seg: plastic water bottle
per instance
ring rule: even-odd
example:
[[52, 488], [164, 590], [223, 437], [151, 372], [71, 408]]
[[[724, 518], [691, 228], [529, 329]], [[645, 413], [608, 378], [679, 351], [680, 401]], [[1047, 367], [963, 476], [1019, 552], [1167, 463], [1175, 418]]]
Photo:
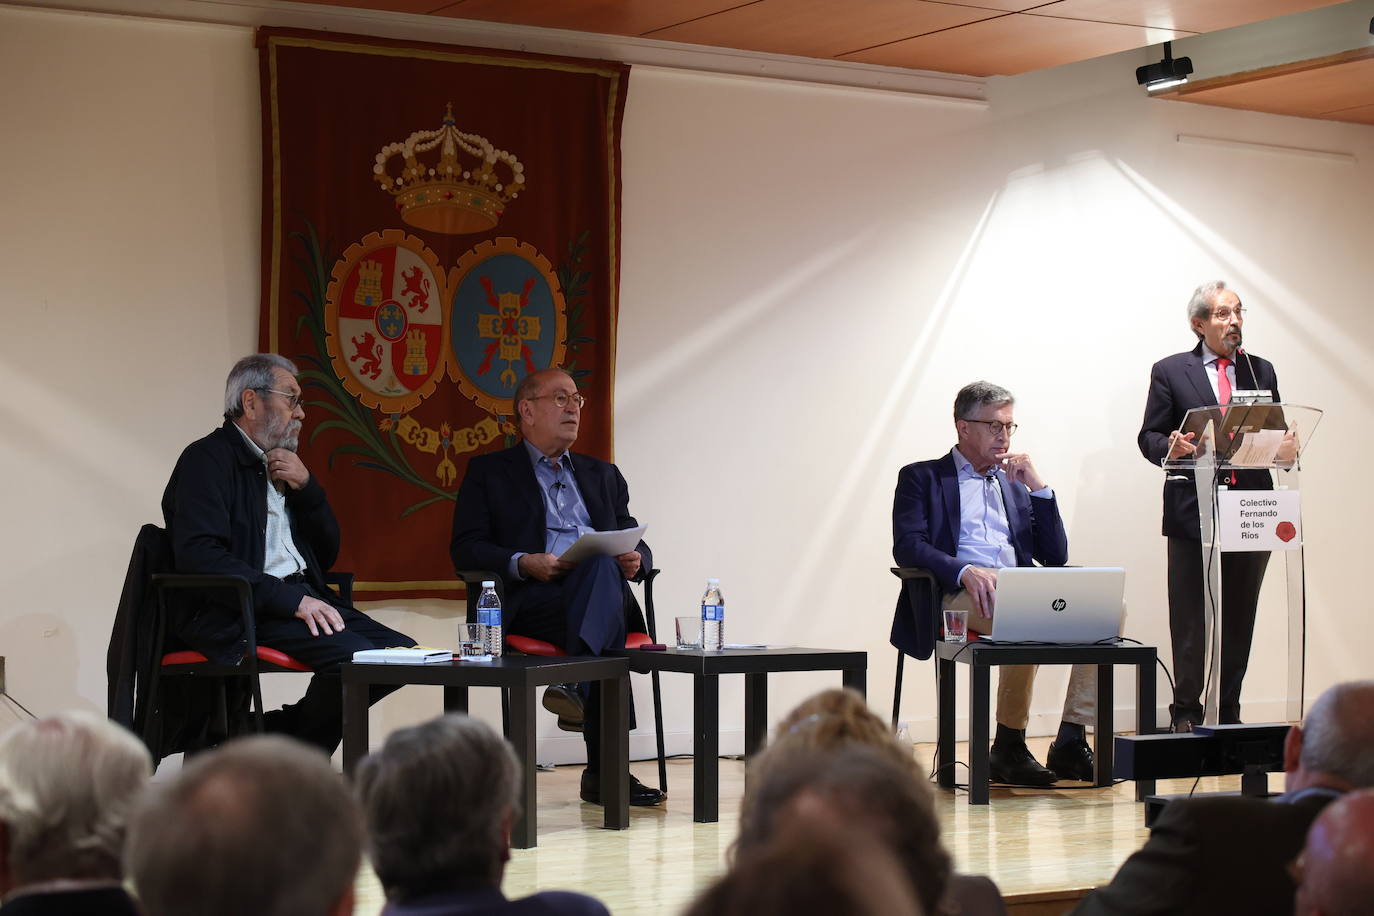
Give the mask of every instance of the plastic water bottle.
[[719, 579], [709, 577], [701, 606], [702, 632], [702, 648], [707, 651], [720, 651], [724, 645], [724, 629], [725, 603], [719, 584]]
[[495, 581], [485, 579], [482, 583], [482, 591], [477, 604], [477, 622], [486, 626], [486, 652], [493, 657], [502, 656], [503, 640], [503, 614], [500, 599], [495, 588]]

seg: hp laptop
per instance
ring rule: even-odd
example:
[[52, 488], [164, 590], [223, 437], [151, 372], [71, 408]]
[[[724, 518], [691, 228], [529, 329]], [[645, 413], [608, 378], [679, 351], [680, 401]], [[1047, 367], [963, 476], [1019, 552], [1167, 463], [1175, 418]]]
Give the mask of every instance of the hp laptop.
[[1091, 643], [1120, 636], [1124, 613], [1123, 606], [1125, 569], [1119, 568], [1066, 567], [1013, 567], [999, 570], [992, 631], [987, 638], [998, 642]]

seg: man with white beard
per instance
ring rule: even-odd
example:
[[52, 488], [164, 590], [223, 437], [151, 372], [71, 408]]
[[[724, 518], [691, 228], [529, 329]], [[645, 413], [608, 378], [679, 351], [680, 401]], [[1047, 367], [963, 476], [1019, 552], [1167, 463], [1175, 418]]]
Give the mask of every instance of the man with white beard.
[[[339, 665], [361, 649], [413, 646], [415, 642], [345, 604], [323, 581], [338, 554], [340, 531], [324, 491], [296, 453], [304, 412], [297, 368], [277, 354], [254, 354], [237, 361], [226, 381], [224, 425], [184, 449], [163, 495], [162, 506], [178, 573], [233, 575], [246, 579], [252, 590], [258, 644], [284, 652], [316, 671], [301, 702], [266, 714], [266, 729], [291, 735], [332, 753], [341, 739], [342, 704]], [[208, 594], [173, 614], [173, 631], [180, 640], [219, 664], [235, 664], [247, 649], [237, 606]], [[395, 688], [373, 688], [372, 703]]]

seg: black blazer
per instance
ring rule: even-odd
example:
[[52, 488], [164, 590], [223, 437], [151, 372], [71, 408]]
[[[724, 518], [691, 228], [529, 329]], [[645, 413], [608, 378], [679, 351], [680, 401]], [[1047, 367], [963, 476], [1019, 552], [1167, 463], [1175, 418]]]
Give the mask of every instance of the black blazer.
[[[1153, 365], [1141, 429], [1138, 435], [1138, 445], [1145, 458], [1157, 467], [1167, 454], [1169, 433], [1177, 429], [1187, 411], [1198, 407], [1217, 406], [1218, 402], [1203, 365], [1202, 344], [1200, 340], [1193, 350], [1166, 357]], [[1191, 472], [1169, 474], [1187, 479], [1164, 480], [1162, 533], [1166, 536], [1199, 539], [1200, 533], [1196, 492]], [[1248, 354], [1236, 360], [1236, 386], [1241, 389], [1266, 389], [1272, 391], [1275, 402], [1281, 400], [1274, 368], [1267, 360]], [[1236, 489], [1270, 489], [1272, 485], [1269, 471], [1238, 471]]]
[[[545, 506], [527, 449], [521, 441], [509, 448], [471, 458], [455, 501], [450, 553], [455, 569], [486, 569], [506, 577], [510, 559], [516, 553], [542, 553], [545, 549], [546, 519]], [[582, 453], [571, 453], [573, 473], [595, 530], [605, 531], [637, 527], [639, 523], [628, 511], [628, 485], [615, 465]], [[513, 613], [518, 613], [518, 594], [526, 583], [507, 579], [504, 586]], [[653, 566], [652, 552], [641, 539], [636, 548], [643, 558], [638, 580]]]
[[[925, 567], [935, 573], [944, 591], [951, 594], [961, 587], [956, 577], [965, 564], [956, 558], [961, 517], [957, 470], [952, 453], [940, 458], [914, 463], [900, 470], [893, 505], [893, 555], [898, 567]], [[1067, 537], [1055, 498], [1032, 498], [1024, 485], [1010, 483], [1001, 470], [997, 471], [1018, 566], [1030, 566], [1037, 562], [1050, 566], [1063, 566], [1068, 560]], [[898, 598], [890, 640], [892, 645], [919, 659], [929, 658], [933, 651], [939, 608], [933, 607], [927, 589], [906, 582]]]
[[1090, 893], [1072, 912], [1074, 916], [1176, 916], [1230, 914], [1282, 916], [1293, 913], [1295, 886], [1286, 867], [1303, 847], [1308, 829], [1322, 809], [1339, 794], [1322, 789], [1309, 789], [1292, 802], [1240, 796], [1184, 799], [1170, 802], [1153, 826], [1147, 843], [1123, 864], [1111, 882]]

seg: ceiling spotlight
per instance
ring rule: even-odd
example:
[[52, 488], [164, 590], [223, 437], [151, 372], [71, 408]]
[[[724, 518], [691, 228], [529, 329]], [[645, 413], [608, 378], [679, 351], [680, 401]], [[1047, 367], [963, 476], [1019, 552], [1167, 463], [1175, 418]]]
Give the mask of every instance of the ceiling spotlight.
[[1173, 59], [1171, 51], [1171, 42], [1164, 42], [1164, 58], [1159, 62], [1137, 68], [1136, 73], [1137, 84], [1146, 86], [1147, 91], [1153, 92], [1186, 83], [1189, 75], [1194, 71], [1190, 58], [1184, 57]]

